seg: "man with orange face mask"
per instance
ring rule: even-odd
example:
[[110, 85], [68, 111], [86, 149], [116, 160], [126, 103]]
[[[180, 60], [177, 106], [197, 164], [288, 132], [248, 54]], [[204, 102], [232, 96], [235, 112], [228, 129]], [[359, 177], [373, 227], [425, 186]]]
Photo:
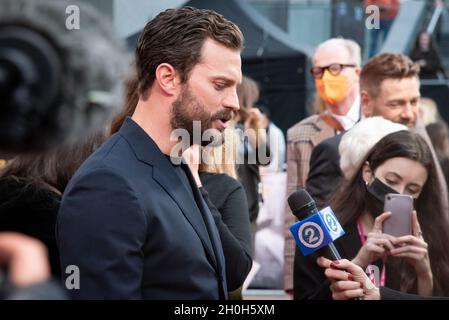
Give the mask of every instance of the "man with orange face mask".
[[[319, 101], [324, 107], [320, 114], [316, 114], [302, 120], [289, 129], [287, 133], [287, 196], [299, 188], [304, 188], [308, 174], [310, 158], [313, 148], [323, 140], [350, 129], [360, 118], [359, 76], [361, 60], [360, 47], [355, 41], [339, 38], [334, 38], [321, 43], [317, 48], [312, 59], [313, 66], [311, 72], [314, 79]], [[289, 230], [291, 224], [295, 223], [295, 219], [287, 205], [285, 217], [284, 277], [284, 288], [286, 292], [292, 294], [293, 290], [293, 263], [295, 248], [295, 242]]]

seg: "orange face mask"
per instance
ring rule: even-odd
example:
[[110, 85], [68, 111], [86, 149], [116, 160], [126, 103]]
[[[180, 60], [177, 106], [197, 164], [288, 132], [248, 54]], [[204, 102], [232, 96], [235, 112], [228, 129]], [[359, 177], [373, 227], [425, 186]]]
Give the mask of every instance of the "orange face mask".
[[315, 84], [318, 91], [320, 97], [324, 101], [329, 105], [335, 105], [342, 101], [348, 95], [349, 87], [346, 77], [339, 75], [335, 76], [326, 70], [322, 78], [315, 80]]

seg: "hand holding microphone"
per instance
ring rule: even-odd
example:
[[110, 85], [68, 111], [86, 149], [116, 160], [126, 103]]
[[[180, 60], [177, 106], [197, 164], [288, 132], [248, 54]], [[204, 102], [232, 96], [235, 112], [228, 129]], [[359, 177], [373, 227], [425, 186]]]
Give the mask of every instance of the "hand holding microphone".
[[323, 257], [319, 257], [316, 262], [320, 267], [325, 268], [325, 275], [331, 282], [330, 289], [332, 293], [332, 298], [336, 300], [361, 299], [366, 300], [380, 300], [380, 291], [371, 281], [361, 267], [345, 259], [342, 260], [332, 261]]
[[[292, 212], [300, 221], [292, 225], [290, 229], [303, 255], [306, 256], [324, 247], [328, 246], [333, 260], [342, 260], [341, 256], [333, 243], [333, 241], [346, 234], [329, 206], [318, 212], [315, 202], [306, 190], [300, 189], [289, 196], [288, 202]], [[355, 294], [354, 298], [358, 300], [360, 296]], [[330, 265], [330, 260], [326, 259]], [[347, 280], [347, 277], [343, 279]]]

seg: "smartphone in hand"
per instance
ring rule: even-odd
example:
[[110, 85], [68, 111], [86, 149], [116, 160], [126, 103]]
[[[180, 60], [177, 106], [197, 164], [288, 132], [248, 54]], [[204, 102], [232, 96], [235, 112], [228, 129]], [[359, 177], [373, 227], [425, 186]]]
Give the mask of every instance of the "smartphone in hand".
[[391, 235], [395, 237], [400, 237], [406, 235], [410, 235], [412, 232], [412, 220], [413, 202], [413, 198], [408, 195], [394, 194], [390, 193], [385, 196], [384, 208], [384, 212], [390, 211], [392, 214], [388, 219], [384, 221], [383, 226], [383, 232], [387, 234]]

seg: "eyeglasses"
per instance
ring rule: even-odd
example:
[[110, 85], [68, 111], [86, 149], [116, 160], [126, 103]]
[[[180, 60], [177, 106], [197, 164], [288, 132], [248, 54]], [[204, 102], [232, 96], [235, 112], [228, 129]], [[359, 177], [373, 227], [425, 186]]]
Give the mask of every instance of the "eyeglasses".
[[344, 67], [356, 67], [356, 65], [354, 64], [331, 64], [331, 65], [324, 67], [312, 67], [310, 71], [312, 75], [315, 79], [320, 79], [323, 77], [325, 70], [328, 70], [331, 74], [335, 76], [340, 74]]

